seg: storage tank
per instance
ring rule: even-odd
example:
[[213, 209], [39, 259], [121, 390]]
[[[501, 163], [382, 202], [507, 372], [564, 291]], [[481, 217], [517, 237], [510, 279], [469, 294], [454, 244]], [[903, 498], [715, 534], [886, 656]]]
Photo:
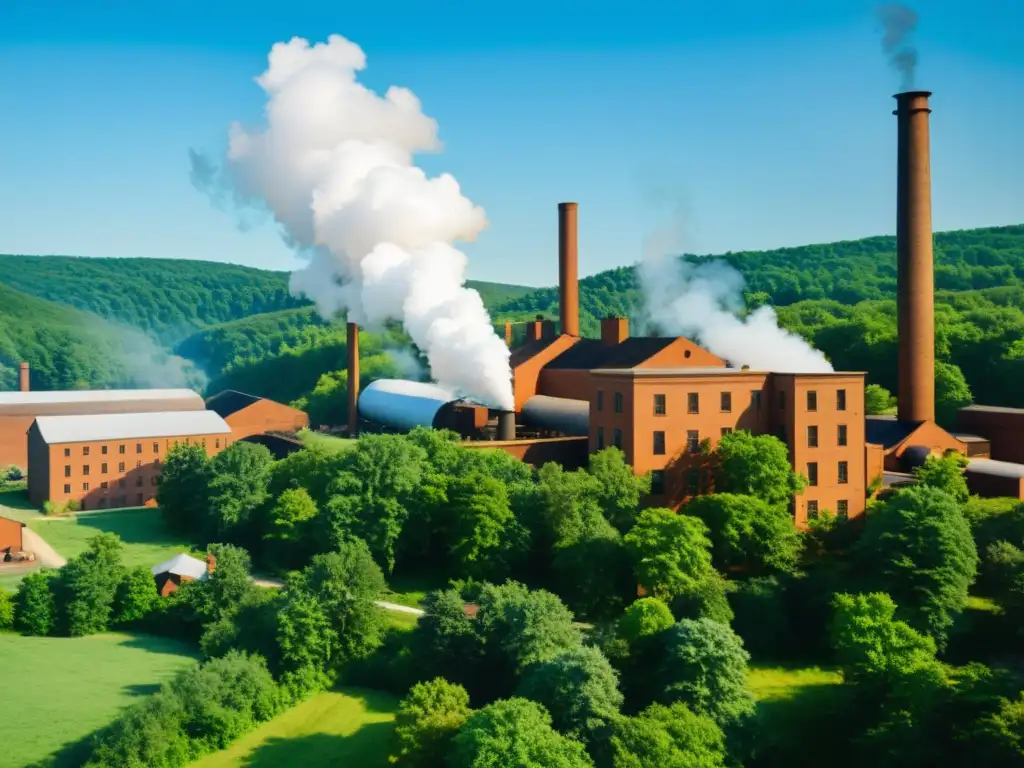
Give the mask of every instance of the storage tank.
[[589, 401], [583, 400], [536, 395], [524, 402], [521, 414], [521, 424], [534, 428], [561, 433], [570, 436], [589, 436]]
[[404, 380], [380, 379], [371, 383], [363, 389], [358, 402], [359, 416], [365, 420], [399, 430], [410, 430], [418, 426], [429, 427], [439, 426], [435, 422], [445, 407], [457, 400], [453, 393], [434, 384]]

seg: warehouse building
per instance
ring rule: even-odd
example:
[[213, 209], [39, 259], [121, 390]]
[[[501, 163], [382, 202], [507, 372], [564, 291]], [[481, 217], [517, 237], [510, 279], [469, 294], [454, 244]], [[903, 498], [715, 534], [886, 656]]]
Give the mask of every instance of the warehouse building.
[[206, 407], [221, 416], [231, 428], [233, 439], [238, 440], [271, 433], [293, 433], [309, 427], [309, 418], [306, 413], [298, 409], [267, 399], [232, 390], [226, 390], [209, 398], [206, 402]]
[[[0, 465], [15, 465], [25, 470], [28, 463], [27, 433], [36, 417], [50, 416], [154, 412], [203, 411], [206, 407], [200, 395], [188, 389], [91, 390], [55, 391], [30, 391], [26, 388], [16, 392], [0, 392]], [[27, 364], [23, 364], [23, 387], [27, 387]]]
[[153, 503], [161, 473], [161, 463], [167, 452], [178, 443], [202, 444], [210, 457], [227, 447], [233, 440], [231, 427], [214, 411], [198, 410], [180, 412], [117, 413], [37, 417], [31, 427], [28, 436], [29, 471], [28, 489], [31, 503], [41, 505], [47, 501], [61, 504], [76, 499], [85, 510], [138, 506]]

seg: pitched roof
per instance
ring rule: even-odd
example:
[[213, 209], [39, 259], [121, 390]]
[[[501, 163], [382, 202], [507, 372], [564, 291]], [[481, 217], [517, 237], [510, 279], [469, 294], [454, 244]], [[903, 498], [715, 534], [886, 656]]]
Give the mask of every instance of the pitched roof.
[[557, 336], [553, 338], [531, 341], [512, 350], [510, 357], [510, 366], [514, 369], [520, 365], [528, 361], [559, 339]]
[[591, 370], [601, 368], [614, 368], [619, 369], [632, 368], [641, 364], [663, 350], [676, 341], [675, 337], [630, 337], [615, 345], [610, 345], [595, 339], [582, 339], [548, 363], [545, 369]]
[[27, 527], [25, 523], [8, 517], [0, 516], [0, 521], [5, 521], [10, 523], [14, 523], [18, 524], [21, 528]]
[[180, 554], [150, 569], [154, 576], [166, 573], [198, 579], [205, 577], [208, 572], [206, 563], [185, 554]]
[[920, 426], [920, 422], [898, 421], [895, 417], [887, 416], [872, 416], [865, 417], [865, 439], [867, 443], [879, 444], [888, 449], [897, 445], [907, 438]]
[[57, 416], [39, 416], [34, 423], [45, 443], [51, 444], [144, 438], [154, 438], [230, 434], [231, 430], [222, 417], [212, 411], [183, 411], [173, 412], [97, 414]]
[[12, 391], [0, 392], [0, 405], [24, 405], [105, 402], [169, 400], [174, 399], [200, 399], [197, 393], [188, 389], [133, 389], [131, 390], [81, 390], [59, 391], [32, 391], [28, 392]]
[[989, 459], [979, 459], [971, 459], [966, 468], [967, 473], [972, 474], [1006, 477], [1024, 479], [1024, 465], [1020, 464]]
[[208, 408], [224, 418], [260, 401], [262, 398], [233, 390], [225, 390], [209, 398], [206, 402]]

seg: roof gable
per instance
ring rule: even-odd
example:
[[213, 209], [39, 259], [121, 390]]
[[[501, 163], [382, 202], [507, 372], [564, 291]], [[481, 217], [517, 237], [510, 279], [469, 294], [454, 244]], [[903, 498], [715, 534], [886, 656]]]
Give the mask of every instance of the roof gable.
[[209, 398], [205, 403], [208, 409], [225, 418], [256, 403], [260, 402], [263, 398], [232, 390], [225, 390]]
[[207, 564], [204, 562], [185, 554], [179, 554], [167, 561], [151, 568], [151, 572], [155, 576], [165, 573], [193, 578], [198, 580], [208, 574]]

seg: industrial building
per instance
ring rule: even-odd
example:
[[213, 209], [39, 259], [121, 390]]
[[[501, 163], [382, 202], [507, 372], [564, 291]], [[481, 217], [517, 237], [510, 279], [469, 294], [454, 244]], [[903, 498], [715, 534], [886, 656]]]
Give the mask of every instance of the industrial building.
[[206, 399], [206, 408], [220, 415], [231, 428], [233, 439], [239, 440], [269, 433], [293, 433], [309, 427], [309, 418], [306, 413], [298, 409], [267, 399], [232, 390], [226, 390]]
[[225, 420], [213, 411], [199, 410], [179, 412], [118, 413], [54, 416], [41, 416], [35, 419], [28, 433], [29, 470], [28, 475], [29, 500], [39, 506], [46, 502], [63, 503], [76, 499], [83, 509], [99, 509], [146, 505], [154, 502], [161, 473], [161, 462], [168, 450], [178, 443], [202, 444], [210, 457], [233, 443], [232, 430]]
[[187, 389], [89, 390], [55, 391], [29, 391], [29, 363], [21, 363], [20, 390], [16, 392], [0, 392], [0, 465], [14, 465], [25, 470], [28, 464], [27, 433], [36, 417], [47, 416], [129, 413], [143, 411], [177, 412], [205, 410], [206, 406], [199, 394]]

